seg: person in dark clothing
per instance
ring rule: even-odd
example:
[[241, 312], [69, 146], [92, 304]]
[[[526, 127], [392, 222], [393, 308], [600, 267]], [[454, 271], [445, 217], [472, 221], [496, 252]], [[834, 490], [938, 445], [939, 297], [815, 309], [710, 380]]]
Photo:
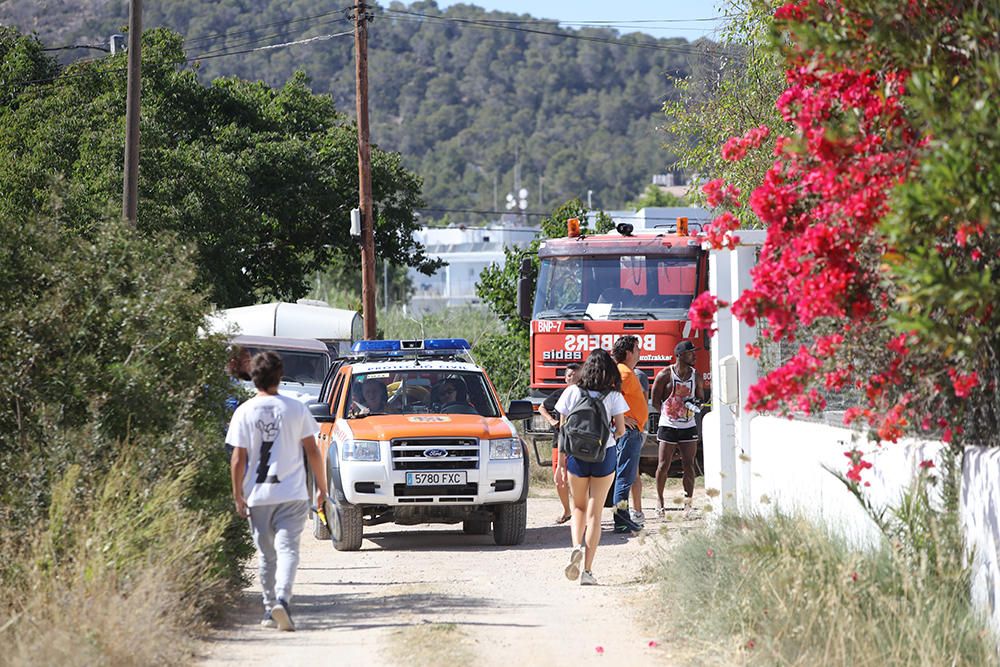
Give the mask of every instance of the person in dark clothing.
[[[555, 430], [556, 434], [553, 442], [552, 457], [553, 476], [558, 494], [563, 507], [563, 512], [556, 520], [556, 524], [564, 524], [572, 518], [569, 502], [569, 487], [557, 474], [559, 457], [558, 444], [560, 417], [559, 413], [555, 410], [555, 406], [565, 389], [559, 389], [548, 396], [539, 408], [539, 413]], [[567, 384], [567, 388], [575, 383], [581, 366], [575, 362], [567, 365], [565, 372], [565, 380]]]

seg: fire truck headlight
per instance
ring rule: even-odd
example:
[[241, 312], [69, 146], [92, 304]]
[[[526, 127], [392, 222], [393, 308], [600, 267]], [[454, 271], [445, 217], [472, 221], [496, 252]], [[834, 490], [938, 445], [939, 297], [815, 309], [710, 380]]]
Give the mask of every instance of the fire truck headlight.
[[490, 459], [502, 460], [517, 459], [522, 458], [522, 447], [519, 439], [515, 438], [490, 439]]
[[530, 431], [540, 433], [544, 433], [552, 431], [552, 428], [548, 421], [541, 415], [536, 413], [532, 417], [530, 424]]

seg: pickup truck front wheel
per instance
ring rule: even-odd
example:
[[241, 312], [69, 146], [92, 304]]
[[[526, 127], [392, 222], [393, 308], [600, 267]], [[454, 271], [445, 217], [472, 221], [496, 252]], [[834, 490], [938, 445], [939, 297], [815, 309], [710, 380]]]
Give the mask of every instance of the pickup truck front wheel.
[[360, 507], [327, 499], [326, 505], [327, 516], [330, 522], [331, 536], [334, 547], [337, 551], [356, 551], [360, 549], [363, 537], [363, 515]]
[[527, 516], [526, 501], [500, 505], [494, 510], [493, 535], [495, 544], [502, 546], [509, 546], [521, 544], [524, 540], [526, 533], [526, 520]]

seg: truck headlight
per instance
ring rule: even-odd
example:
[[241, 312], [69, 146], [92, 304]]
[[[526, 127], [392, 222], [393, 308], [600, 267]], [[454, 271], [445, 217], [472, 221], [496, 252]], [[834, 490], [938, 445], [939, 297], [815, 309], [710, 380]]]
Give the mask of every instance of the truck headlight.
[[498, 439], [490, 440], [490, 459], [518, 459], [522, 457], [522, 448], [519, 439], [515, 438], [504, 438]]
[[341, 459], [351, 461], [380, 461], [380, 450], [378, 441], [362, 440], [355, 440], [344, 443], [341, 450]]

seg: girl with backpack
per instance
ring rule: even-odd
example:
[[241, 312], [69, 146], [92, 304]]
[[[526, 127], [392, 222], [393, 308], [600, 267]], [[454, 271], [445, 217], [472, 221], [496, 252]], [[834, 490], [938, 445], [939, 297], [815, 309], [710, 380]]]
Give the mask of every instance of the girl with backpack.
[[[629, 408], [621, 392], [621, 377], [616, 364], [610, 355], [604, 349], [595, 349], [581, 368], [577, 383], [566, 388], [555, 407], [556, 411], [567, 416], [560, 445], [566, 455], [559, 457], [557, 476], [564, 482], [568, 478], [572, 500], [571, 538], [573, 546], [565, 573], [569, 580], [580, 579], [581, 585], [597, 585], [591, 569], [601, 534], [601, 517], [605, 499], [613, 482], [616, 465], [615, 442], [626, 431], [624, 415]], [[598, 407], [586, 398], [600, 399], [599, 405], [603, 407], [602, 420], [606, 420], [603, 456], [600, 451], [584, 460], [582, 455], [574, 456], [574, 440], [581, 429], [571, 431], [575, 413], [581, 416], [579, 422], [585, 422], [588, 415], [581, 408]]]

